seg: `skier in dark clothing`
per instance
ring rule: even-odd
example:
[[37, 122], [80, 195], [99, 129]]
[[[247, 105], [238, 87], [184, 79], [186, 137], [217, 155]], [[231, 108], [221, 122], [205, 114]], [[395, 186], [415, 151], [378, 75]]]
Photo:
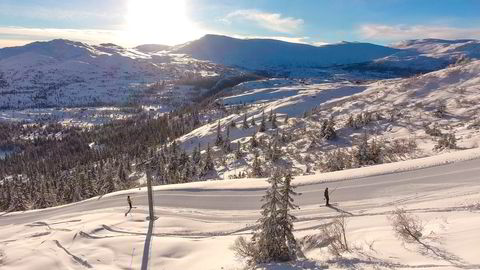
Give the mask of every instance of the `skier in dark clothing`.
[[132, 202], [129, 195], [128, 197], [127, 195], [127, 201], [129, 205], [130, 210], [129, 208], [130, 211], [132, 208]]
[[326, 206], [330, 206], [329, 201], [329, 194], [328, 187], [327, 187], [324, 192], [324, 196], [326, 201]]

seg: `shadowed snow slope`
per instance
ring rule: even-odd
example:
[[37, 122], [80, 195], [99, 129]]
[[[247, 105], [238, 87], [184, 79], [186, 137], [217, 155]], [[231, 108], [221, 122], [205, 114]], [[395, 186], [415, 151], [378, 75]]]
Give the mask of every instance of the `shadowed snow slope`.
[[176, 52], [188, 54], [197, 59], [206, 60], [231, 66], [237, 66], [249, 69], [257, 69], [289, 67], [323, 67], [372, 61], [372, 60], [390, 55], [398, 51], [397, 49], [366, 43], [342, 43], [318, 47], [304, 44], [298, 44], [275, 40], [263, 39], [252, 39], [244, 40], [223, 36], [211, 35], [207, 35], [200, 39], [189, 43], [177, 49]]

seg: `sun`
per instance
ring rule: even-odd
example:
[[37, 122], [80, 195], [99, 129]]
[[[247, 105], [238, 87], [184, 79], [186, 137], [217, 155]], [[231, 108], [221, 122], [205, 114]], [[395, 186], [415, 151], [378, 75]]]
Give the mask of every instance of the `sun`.
[[173, 45], [185, 42], [201, 36], [201, 31], [188, 17], [186, 0], [129, 0], [126, 18], [127, 25], [126, 38], [138, 44], [143, 43], [161, 43], [169, 45]]

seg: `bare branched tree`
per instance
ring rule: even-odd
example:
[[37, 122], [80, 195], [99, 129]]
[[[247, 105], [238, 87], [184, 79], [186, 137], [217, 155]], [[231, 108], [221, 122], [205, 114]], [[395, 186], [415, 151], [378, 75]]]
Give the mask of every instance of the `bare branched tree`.
[[421, 239], [423, 235], [424, 226], [419, 218], [415, 216], [407, 214], [404, 209], [399, 208], [395, 210], [389, 218], [393, 227], [393, 229], [398, 238], [407, 243], [421, 243]]
[[322, 227], [322, 234], [327, 238], [329, 243], [328, 248], [331, 253], [336, 256], [340, 256], [344, 252], [349, 250], [348, 244], [346, 236], [346, 220], [343, 215], [334, 219], [332, 223], [327, 226]]

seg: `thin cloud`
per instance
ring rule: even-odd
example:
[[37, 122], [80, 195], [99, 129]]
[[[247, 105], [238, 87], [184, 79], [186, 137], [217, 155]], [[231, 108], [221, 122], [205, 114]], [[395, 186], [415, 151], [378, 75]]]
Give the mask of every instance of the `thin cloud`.
[[297, 33], [301, 29], [304, 23], [304, 20], [291, 17], [285, 17], [281, 14], [277, 13], [268, 13], [253, 9], [246, 9], [244, 10], [238, 10], [230, 13], [224, 17], [223, 21], [230, 23], [235, 20], [239, 20], [250, 21], [265, 29], [281, 33], [290, 33], [288, 34]]
[[450, 39], [476, 38], [480, 38], [480, 28], [460, 28], [445, 26], [410, 25], [392, 25], [370, 24], [360, 26], [359, 33], [365, 38], [376, 40], [388, 40], [393, 41], [409, 39], [429, 38]]
[[90, 43], [98, 43], [110, 41], [119, 41], [122, 36], [122, 32], [114, 30], [88, 29], [69, 29], [47, 28], [35, 28], [13, 27], [0, 27], [0, 47], [15, 46], [22, 45], [36, 41], [42, 41], [61, 38]]

